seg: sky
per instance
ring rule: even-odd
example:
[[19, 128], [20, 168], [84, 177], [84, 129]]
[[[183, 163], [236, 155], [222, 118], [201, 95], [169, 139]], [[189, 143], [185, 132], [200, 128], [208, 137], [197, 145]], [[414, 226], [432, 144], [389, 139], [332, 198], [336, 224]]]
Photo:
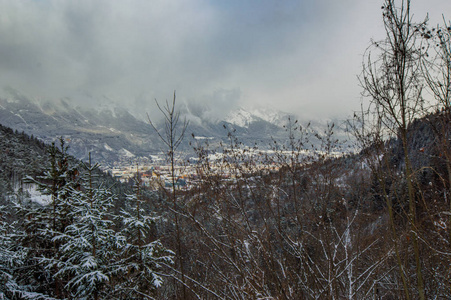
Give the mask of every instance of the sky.
[[[264, 106], [295, 114], [305, 119], [344, 117], [359, 109], [362, 99], [357, 75], [361, 72], [363, 55], [371, 40], [381, 40], [384, 36], [381, 15], [382, 1], [341, 0], [96, 0], [0, 0], [0, 89], [12, 88], [36, 99], [51, 100], [67, 98], [75, 104], [86, 105], [99, 101], [121, 103], [136, 111], [155, 110], [154, 99], [161, 101], [171, 98], [175, 89], [178, 102], [184, 103], [195, 113], [219, 118], [234, 108]], [[451, 5], [449, 0], [412, 0], [412, 8], [415, 20], [422, 20], [428, 12], [432, 24], [440, 22], [442, 13], [451, 17]]]

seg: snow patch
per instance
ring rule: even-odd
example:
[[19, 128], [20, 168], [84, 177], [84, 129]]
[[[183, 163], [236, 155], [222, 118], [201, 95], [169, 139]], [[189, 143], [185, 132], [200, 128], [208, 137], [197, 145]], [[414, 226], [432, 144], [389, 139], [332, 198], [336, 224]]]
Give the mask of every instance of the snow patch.
[[157, 155], [149, 155], [150, 159], [155, 162], [156, 161], [162, 161], [165, 159]]
[[135, 155], [126, 149], [123, 148], [119, 151], [121, 155], [128, 157], [135, 157]]
[[105, 149], [109, 151], [115, 151], [106, 143], [105, 142], [104, 147]]
[[17, 116], [22, 120], [23, 120], [23, 122], [27, 125], [29, 125], [22, 116], [18, 114], [14, 114], [13, 112], [10, 112]]
[[29, 199], [33, 202], [37, 203], [44, 206], [50, 204], [52, 200], [52, 199], [51, 195], [44, 195], [39, 191], [38, 190], [36, 185], [34, 184], [29, 184], [31, 185], [26, 185], [26, 186], [24, 190], [26, 192], [30, 195], [30, 198]]

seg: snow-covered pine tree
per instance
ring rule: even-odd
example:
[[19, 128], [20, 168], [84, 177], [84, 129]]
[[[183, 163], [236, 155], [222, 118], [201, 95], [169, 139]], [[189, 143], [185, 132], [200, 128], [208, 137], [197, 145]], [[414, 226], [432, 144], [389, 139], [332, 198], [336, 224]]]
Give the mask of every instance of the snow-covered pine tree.
[[60, 150], [54, 143], [48, 148], [49, 164], [43, 176], [37, 176], [37, 179], [27, 176], [24, 183], [35, 184], [38, 191], [39, 191], [44, 195], [48, 195], [51, 197], [51, 201], [47, 207], [50, 227], [50, 230], [56, 232], [62, 232], [67, 225], [71, 223], [68, 214], [71, 205], [67, 203], [71, 191], [77, 184], [77, 180], [78, 170], [76, 166], [70, 165], [68, 151], [68, 147], [65, 143], [64, 139], [62, 137], [59, 139], [60, 143]]
[[54, 262], [60, 255], [59, 243], [54, 238], [63, 232], [65, 228], [71, 223], [69, 196], [71, 192], [77, 184], [77, 168], [69, 163], [68, 149], [63, 138], [60, 138], [60, 149], [53, 143], [47, 150], [49, 159], [45, 174], [34, 178], [27, 176], [24, 182], [35, 186], [42, 194], [50, 197], [49, 203], [41, 205], [33, 202], [29, 199], [20, 199], [16, 204], [17, 214], [20, 220], [20, 226], [23, 231], [20, 240], [21, 246], [27, 249], [24, 267], [20, 279], [35, 287], [37, 291], [44, 292], [58, 298], [64, 297], [63, 288], [63, 282], [52, 275], [59, 271]]
[[61, 244], [61, 256], [57, 264], [59, 270], [55, 276], [68, 281], [65, 287], [70, 293], [70, 297], [92, 299], [110, 299], [112, 290], [110, 286], [112, 274], [117, 273], [114, 262], [118, 261], [118, 253], [125, 245], [125, 237], [114, 230], [113, 216], [108, 212], [113, 205], [114, 196], [110, 190], [96, 180], [95, 173], [99, 166], [98, 164], [92, 165], [90, 155], [88, 164], [82, 164], [83, 173], [80, 189], [73, 189], [70, 194], [71, 210], [68, 215], [74, 222], [65, 228], [64, 232], [53, 239]]
[[143, 204], [141, 192], [141, 181], [138, 170], [134, 179], [134, 193], [127, 196], [127, 203], [130, 208], [130, 212], [122, 211], [120, 218], [124, 226], [123, 233], [126, 238], [126, 245], [122, 250], [120, 254], [122, 258], [115, 265], [116, 270], [115, 277], [115, 297], [121, 299], [153, 299], [155, 291], [162, 284], [163, 279], [159, 274], [162, 268], [162, 264], [173, 264], [173, 252], [165, 248], [160, 241], [151, 236], [151, 227], [159, 217], [146, 212], [143, 208]]
[[16, 244], [17, 233], [14, 224], [7, 221], [5, 216], [8, 210], [5, 206], [0, 206], [0, 285], [0, 299], [35, 299], [44, 298], [43, 294], [34, 292], [32, 286], [24, 285], [17, 277], [19, 271], [24, 264], [24, 260], [26, 256], [26, 252], [21, 246]]

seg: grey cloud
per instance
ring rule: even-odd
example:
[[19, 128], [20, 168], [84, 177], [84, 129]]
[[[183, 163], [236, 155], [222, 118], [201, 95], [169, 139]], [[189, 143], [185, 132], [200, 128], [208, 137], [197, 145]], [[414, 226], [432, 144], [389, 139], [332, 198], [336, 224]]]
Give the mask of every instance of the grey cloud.
[[[314, 116], [343, 114], [359, 106], [361, 93], [355, 76], [360, 72], [361, 56], [371, 38], [383, 37], [379, 3], [353, 0], [337, 1], [279, 1], [273, 0], [255, 1], [171, 0], [163, 1], [129, 0], [118, 1], [94, 0], [61, 1], [55, 0], [28, 0], [8, 1], [0, 1], [0, 82], [37, 97], [50, 98], [70, 97], [74, 101], [86, 102], [80, 95], [89, 94], [92, 99], [102, 98], [124, 103], [137, 111], [155, 111], [154, 99], [163, 100], [172, 98], [172, 91], [177, 90], [178, 98], [195, 115], [202, 114], [214, 117], [227, 112], [234, 107], [257, 103], [270, 104], [277, 103], [277, 107], [287, 111]], [[432, 0], [427, 2], [439, 12], [447, 0]]]

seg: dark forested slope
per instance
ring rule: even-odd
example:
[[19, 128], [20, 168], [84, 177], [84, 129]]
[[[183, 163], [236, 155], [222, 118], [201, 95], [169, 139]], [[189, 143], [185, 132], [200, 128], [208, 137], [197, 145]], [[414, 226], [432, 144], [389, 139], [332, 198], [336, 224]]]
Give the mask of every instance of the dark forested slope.
[[26, 134], [15, 131], [0, 124], [0, 195], [2, 196], [14, 192], [14, 185], [20, 182], [25, 175], [33, 176], [42, 173], [46, 160], [46, 145], [37, 139]]
[[[7, 196], [17, 191], [18, 186], [23, 183], [23, 177], [28, 176], [35, 177], [42, 174], [47, 166], [49, 161], [48, 150], [50, 146], [36, 138], [28, 135], [23, 132], [19, 132], [0, 124], [0, 199], [3, 200]], [[125, 185], [118, 182], [110, 176], [99, 171], [97, 171], [107, 186], [113, 186], [113, 191], [119, 195], [123, 200], [125, 191], [130, 192], [130, 188]], [[71, 164], [77, 165], [80, 161], [70, 156]]]

